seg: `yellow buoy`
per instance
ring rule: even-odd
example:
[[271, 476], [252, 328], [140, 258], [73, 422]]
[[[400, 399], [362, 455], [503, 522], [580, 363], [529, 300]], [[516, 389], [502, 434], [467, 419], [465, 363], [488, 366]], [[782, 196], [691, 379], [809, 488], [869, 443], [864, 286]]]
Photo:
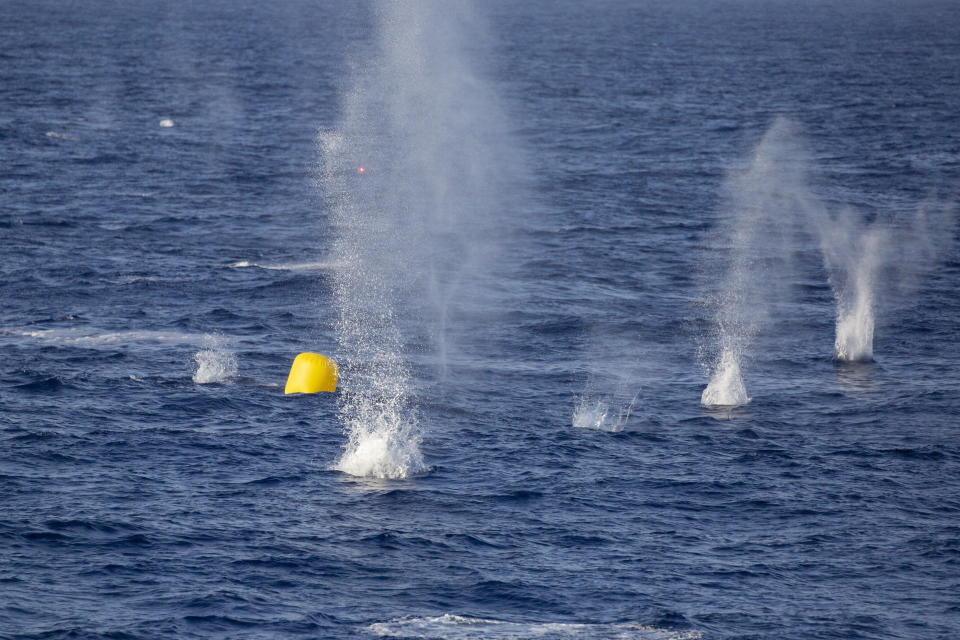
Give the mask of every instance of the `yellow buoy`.
[[338, 369], [336, 364], [332, 359], [317, 353], [305, 352], [297, 355], [292, 365], [284, 391], [285, 394], [298, 393], [335, 392], [338, 379]]

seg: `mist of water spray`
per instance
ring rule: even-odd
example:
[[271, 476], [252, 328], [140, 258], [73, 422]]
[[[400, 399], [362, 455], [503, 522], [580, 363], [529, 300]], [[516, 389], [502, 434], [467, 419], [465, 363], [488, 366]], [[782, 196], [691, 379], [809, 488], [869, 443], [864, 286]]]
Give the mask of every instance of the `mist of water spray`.
[[[749, 169], [727, 181], [734, 213], [731, 268], [718, 302], [717, 323], [718, 353], [709, 383], [700, 400], [706, 406], [746, 404], [749, 400], [740, 370], [756, 333], [765, 325], [774, 301], [790, 289], [791, 261], [786, 258], [804, 237], [816, 237], [836, 304], [834, 356], [841, 361], [868, 361], [872, 359], [877, 311], [881, 293], [891, 297], [912, 290], [922, 275], [927, 272], [952, 239], [955, 221], [952, 209], [937, 206], [938, 216], [928, 216], [927, 207], [920, 207], [909, 226], [903, 220], [878, 218], [869, 223], [852, 208], [833, 213], [812, 193], [808, 177], [812, 163], [795, 125], [782, 118], [773, 124], [755, 150]], [[897, 243], [889, 241], [896, 230]]]
[[597, 396], [587, 393], [583, 394], [574, 410], [572, 418], [573, 426], [577, 428], [592, 429], [603, 431], [618, 432], [624, 429], [633, 411], [639, 395], [639, 391], [630, 399], [618, 398], [616, 394], [608, 394]]
[[878, 271], [884, 261], [883, 257], [887, 243], [887, 235], [882, 228], [867, 225], [850, 209], [831, 217], [821, 206], [811, 210], [811, 221], [819, 237], [824, 263], [836, 302], [836, 319], [834, 352], [836, 359], [843, 361], [868, 361], [872, 359], [875, 322]]
[[804, 150], [797, 144], [793, 125], [785, 120], [777, 120], [754, 150], [749, 164], [743, 171], [731, 173], [726, 182], [726, 199], [732, 222], [729, 240], [730, 262], [726, 277], [714, 302], [716, 307], [716, 354], [713, 361], [710, 380], [701, 397], [703, 406], [734, 406], [746, 404], [749, 400], [743, 378], [743, 371], [756, 335], [767, 323], [773, 303], [783, 299], [790, 270], [790, 243], [799, 222], [808, 205], [805, 185], [806, 163]]
[[614, 327], [603, 327], [597, 326], [592, 329], [587, 342], [586, 356], [583, 365], [587, 374], [582, 393], [577, 397], [572, 416], [572, 425], [577, 428], [616, 432], [625, 430], [640, 396], [644, 365], [647, 361], [638, 347], [635, 335], [618, 333]]
[[322, 168], [320, 186], [329, 205], [333, 233], [334, 299], [340, 315], [337, 325], [341, 391], [339, 415], [348, 439], [337, 469], [354, 475], [390, 478], [410, 476], [426, 468], [421, 451], [422, 428], [416, 409], [413, 353], [443, 368], [456, 340], [451, 311], [472, 296], [471, 283], [490, 261], [491, 236], [501, 201], [498, 192], [510, 162], [502, 147], [506, 129], [500, 109], [474, 67], [468, 45], [475, 45], [480, 23], [464, 2], [419, 1], [377, 4], [376, 26], [378, 37], [374, 50], [357, 59], [353, 87], [345, 93], [344, 115], [337, 130], [320, 133]]

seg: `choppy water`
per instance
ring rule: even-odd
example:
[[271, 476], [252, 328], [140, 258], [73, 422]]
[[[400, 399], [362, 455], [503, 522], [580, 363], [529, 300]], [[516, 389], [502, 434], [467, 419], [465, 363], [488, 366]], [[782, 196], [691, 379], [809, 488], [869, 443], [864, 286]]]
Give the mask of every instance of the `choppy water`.
[[[952, 638], [960, 629], [959, 252], [954, 221], [960, 154], [960, 7], [951, 2], [686, 2], [552, 2], [400, 5], [384, 24], [385, 4], [281, 2], [70, 3], [6, 1], [0, 33], [0, 638]], [[357, 415], [379, 419], [423, 460], [391, 480], [351, 475], [344, 455], [368, 423]], [[284, 397], [283, 382], [296, 352], [332, 354], [344, 364], [346, 393]], [[729, 346], [750, 403], [702, 407], [702, 393]], [[872, 324], [872, 362], [837, 361], [841, 343], [857, 345]]]

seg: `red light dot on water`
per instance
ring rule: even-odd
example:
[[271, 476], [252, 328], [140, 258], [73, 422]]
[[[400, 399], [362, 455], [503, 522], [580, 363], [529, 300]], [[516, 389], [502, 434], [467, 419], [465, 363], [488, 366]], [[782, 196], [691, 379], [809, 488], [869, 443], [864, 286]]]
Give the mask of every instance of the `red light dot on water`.
[[363, 166], [359, 166], [361, 167], [358, 167], [358, 173], [361, 174], [365, 173], [365, 169]]

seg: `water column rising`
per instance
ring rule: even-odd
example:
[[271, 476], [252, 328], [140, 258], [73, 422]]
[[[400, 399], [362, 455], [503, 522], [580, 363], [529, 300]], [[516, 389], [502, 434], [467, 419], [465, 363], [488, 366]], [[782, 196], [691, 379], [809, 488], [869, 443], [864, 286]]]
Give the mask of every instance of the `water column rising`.
[[711, 367], [711, 378], [701, 397], [703, 406], [738, 406], [750, 402], [743, 378], [743, 370], [756, 335], [768, 322], [772, 304], [786, 295], [791, 267], [789, 258], [797, 229], [806, 219], [812, 203], [806, 185], [807, 160], [805, 151], [799, 143], [792, 122], [779, 118], [769, 129], [754, 150], [750, 163], [743, 171], [732, 173], [726, 181], [726, 196], [732, 224], [729, 238], [730, 264], [716, 296], [716, 355]]
[[500, 209], [508, 152], [503, 148], [505, 118], [473, 63], [481, 23], [464, 2], [421, 1], [377, 3], [375, 50], [356, 59], [353, 86], [344, 96], [344, 114], [338, 129], [320, 134], [323, 163], [320, 183], [330, 209], [335, 263], [334, 300], [339, 312], [337, 358], [341, 367], [340, 420], [348, 439], [336, 468], [352, 475], [404, 478], [425, 468], [420, 446], [422, 430], [414, 396], [412, 352], [443, 367], [456, 332], [449, 321], [451, 309], [470, 297], [472, 279], [489, 265], [492, 230]]

